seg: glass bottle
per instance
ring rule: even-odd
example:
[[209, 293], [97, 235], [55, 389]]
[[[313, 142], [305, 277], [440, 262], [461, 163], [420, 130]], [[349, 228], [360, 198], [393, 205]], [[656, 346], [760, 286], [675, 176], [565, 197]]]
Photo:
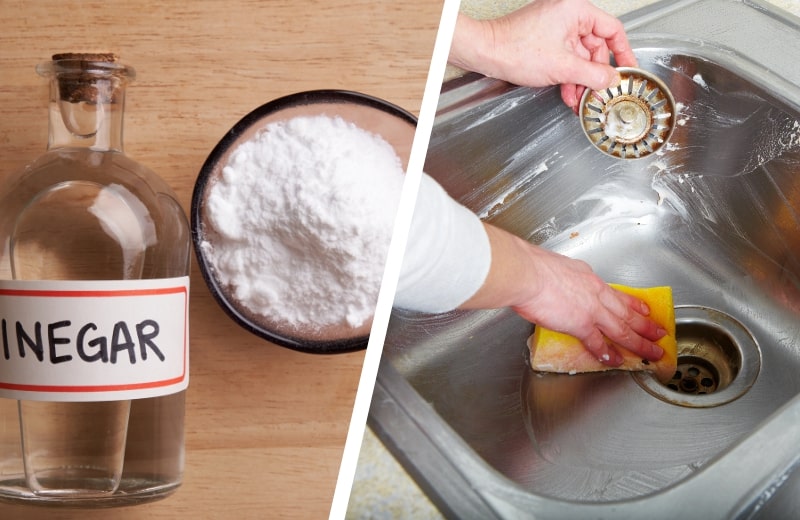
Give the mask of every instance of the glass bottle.
[[124, 155], [122, 143], [125, 88], [134, 77], [134, 69], [118, 62], [113, 54], [61, 54], [38, 66], [37, 72], [50, 80], [48, 151], [0, 186], [0, 463], [0, 500], [81, 505], [128, 505], [166, 496], [180, 486], [184, 464], [184, 400], [188, 377], [188, 277], [190, 262], [190, 234], [186, 216], [169, 186], [153, 172]]

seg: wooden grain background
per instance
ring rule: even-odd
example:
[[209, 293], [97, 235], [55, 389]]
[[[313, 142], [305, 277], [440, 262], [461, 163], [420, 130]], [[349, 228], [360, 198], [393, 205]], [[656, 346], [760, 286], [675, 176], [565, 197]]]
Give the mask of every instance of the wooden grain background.
[[[329, 88], [356, 90], [382, 98], [418, 114], [442, 6], [441, 0], [331, 0], [120, 1], [0, 0], [0, 181], [45, 150], [47, 134], [47, 83], [34, 72], [34, 66], [60, 51], [111, 51], [137, 70], [137, 79], [128, 90], [125, 126], [125, 150], [132, 157], [158, 172], [175, 190], [187, 213], [196, 174], [214, 145], [233, 124], [255, 107], [282, 95], [310, 89]], [[324, 357], [298, 353], [269, 344], [240, 329], [215, 305], [194, 265], [192, 274], [191, 319], [192, 368], [187, 407], [187, 465], [184, 485], [172, 497], [150, 504], [106, 511], [58, 510], [0, 504], [0, 519], [166, 519], [327, 518], [364, 353]]]

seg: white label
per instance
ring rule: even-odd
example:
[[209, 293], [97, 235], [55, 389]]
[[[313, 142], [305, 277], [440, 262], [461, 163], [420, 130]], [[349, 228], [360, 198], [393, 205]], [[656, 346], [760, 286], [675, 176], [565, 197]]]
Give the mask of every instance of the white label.
[[188, 310], [189, 306], [189, 276], [165, 279], [112, 281], [0, 281], [0, 396], [15, 399], [57, 401], [105, 401], [155, 397], [179, 392], [188, 386], [189, 348]]

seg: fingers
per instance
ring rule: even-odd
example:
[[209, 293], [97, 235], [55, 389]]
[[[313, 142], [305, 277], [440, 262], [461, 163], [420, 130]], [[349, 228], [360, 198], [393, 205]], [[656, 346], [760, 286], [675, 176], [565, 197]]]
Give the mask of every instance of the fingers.
[[566, 75], [572, 79], [571, 83], [579, 84], [594, 90], [601, 90], [617, 84], [621, 81], [619, 72], [613, 67], [605, 63], [599, 63], [595, 61], [589, 61], [582, 59], [576, 55], [569, 55], [564, 57], [564, 61], [563, 66], [565, 71], [569, 71]]
[[[585, 348], [594, 355], [596, 359], [607, 366], [616, 367], [622, 364], [624, 359], [615, 347], [620, 347], [644, 359], [651, 361], [658, 361], [665, 354], [661, 347], [649, 340], [637, 334], [629, 327], [622, 326], [619, 333], [614, 334], [608, 331], [602, 332], [598, 328], [587, 338], [582, 339]], [[616, 337], [616, 341], [610, 342], [606, 337], [610, 339], [612, 335]]]
[[606, 44], [610, 52], [613, 53], [616, 64], [623, 67], [637, 67], [638, 63], [632, 49], [624, 32], [620, 32], [610, 39], [606, 39]]
[[586, 50], [589, 59], [592, 61], [603, 64], [610, 64], [610, 58], [609, 49], [606, 40], [593, 34], [582, 36], [581, 43]]
[[628, 41], [622, 22], [615, 17], [597, 8], [594, 15], [594, 23], [592, 29], [591, 34], [601, 39], [608, 50], [614, 54], [615, 60], [618, 66], [628, 66], [633, 67], [637, 66], [637, 61]]
[[652, 341], [657, 341], [666, 335], [667, 331], [659, 324], [648, 318], [650, 312], [646, 303], [628, 294], [614, 290], [617, 295], [627, 306], [632, 312], [627, 320], [633, 330], [639, 335]]
[[582, 343], [587, 350], [592, 353], [597, 360], [606, 365], [612, 367], [617, 367], [621, 365], [624, 360], [617, 350], [612, 347], [607, 341], [599, 329], [595, 329], [590, 336], [582, 339]]
[[660, 339], [667, 334], [666, 330], [648, 317], [649, 309], [645, 303], [630, 295], [606, 286], [607, 290], [601, 291], [597, 296], [603, 309], [595, 315], [594, 328], [581, 340], [586, 348], [602, 363], [612, 367], [620, 366], [624, 359], [616, 348], [622, 348], [644, 359], [657, 362], [663, 355], [663, 349], [654, 342]]
[[614, 54], [617, 66], [637, 66], [637, 61], [629, 43], [622, 24], [618, 19], [599, 9], [592, 6], [588, 23], [579, 36], [580, 43], [574, 48], [573, 63], [569, 64], [569, 83], [560, 87], [563, 102], [577, 114], [579, 101], [585, 87], [595, 90], [601, 90], [619, 84], [621, 75], [610, 65], [610, 53]]
[[[663, 355], [663, 349], [651, 340], [641, 335], [634, 330], [631, 322], [626, 322], [620, 320], [609, 327], [604, 329], [604, 334], [618, 346], [623, 348], [645, 359], [652, 361], [658, 361]], [[640, 317], [639, 319], [650, 321], [648, 318]]]
[[[616, 367], [622, 364], [624, 359], [618, 348], [624, 349], [644, 359], [651, 361], [659, 361], [665, 352], [654, 341], [664, 336], [666, 332], [651, 320], [635, 312], [627, 320], [610, 314], [592, 328], [587, 335], [579, 338], [587, 350], [592, 353], [597, 360], [610, 367]], [[652, 331], [658, 330], [660, 332], [648, 332], [649, 337], [642, 336], [636, 329]]]
[[598, 327], [607, 338], [615, 344], [645, 359], [656, 361], [663, 356], [663, 349], [654, 342], [668, 333], [663, 328], [648, 317], [649, 311], [645, 303], [627, 294], [611, 289], [606, 297], [605, 305], [609, 312], [607, 321], [598, 323]]
[[571, 84], [561, 84], [560, 89], [562, 101], [577, 114], [579, 107], [579, 102], [585, 87], [579, 87], [578, 85], [570, 83]]

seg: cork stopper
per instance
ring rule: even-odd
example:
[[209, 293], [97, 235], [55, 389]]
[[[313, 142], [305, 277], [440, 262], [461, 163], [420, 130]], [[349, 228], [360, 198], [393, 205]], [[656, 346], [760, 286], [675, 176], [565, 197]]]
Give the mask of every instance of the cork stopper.
[[81, 62], [117, 62], [117, 55], [113, 53], [58, 53], [53, 55], [52, 56], [52, 61], [58, 61], [69, 60]]
[[133, 70], [119, 63], [116, 54], [112, 53], [101, 52], [99, 53], [59, 53], [52, 55], [52, 61], [48, 71], [56, 76], [58, 84], [58, 96], [60, 100], [72, 103], [84, 102], [93, 104], [102, 103], [116, 103], [116, 94], [122, 80], [131, 79], [133, 75]]

